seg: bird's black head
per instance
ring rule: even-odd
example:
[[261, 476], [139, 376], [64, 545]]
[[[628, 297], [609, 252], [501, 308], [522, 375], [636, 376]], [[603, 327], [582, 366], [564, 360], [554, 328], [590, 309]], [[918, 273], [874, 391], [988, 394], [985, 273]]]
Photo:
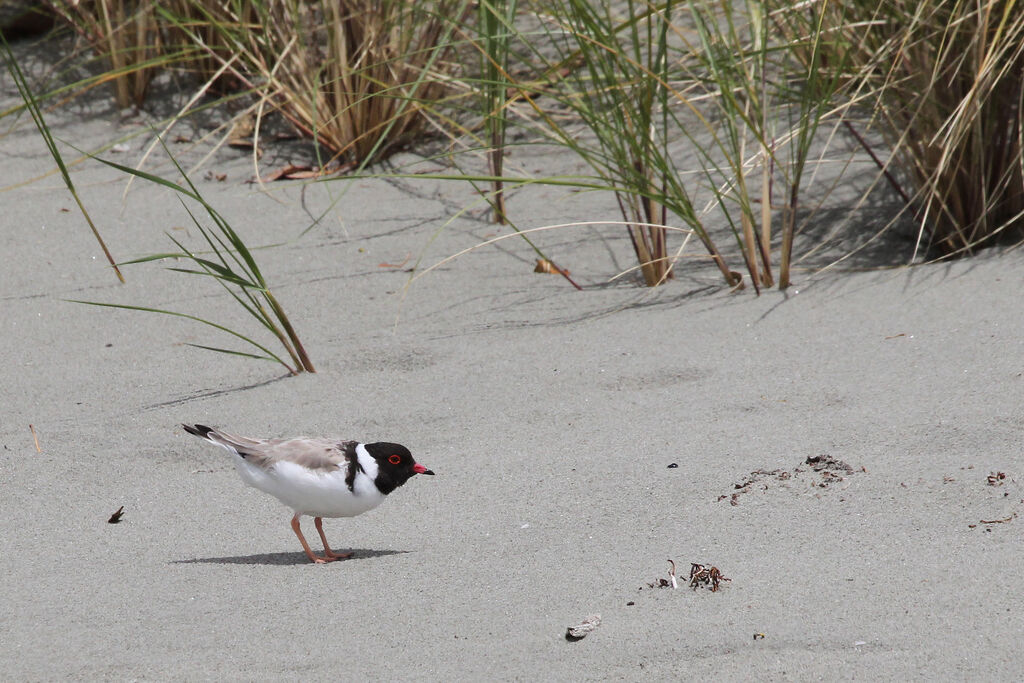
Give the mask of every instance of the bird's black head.
[[404, 483], [415, 474], [435, 475], [432, 471], [416, 462], [407, 448], [399, 444], [384, 442], [365, 444], [366, 451], [376, 460], [378, 465], [377, 486], [385, 495]]

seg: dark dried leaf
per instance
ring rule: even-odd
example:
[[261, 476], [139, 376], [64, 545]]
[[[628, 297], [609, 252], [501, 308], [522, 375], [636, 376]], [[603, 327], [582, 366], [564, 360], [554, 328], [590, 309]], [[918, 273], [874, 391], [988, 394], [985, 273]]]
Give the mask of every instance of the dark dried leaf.
[[122, 517], [124, 513], [124, 506], [121, 506], [118, 510], [114, 512], [108, 520], [108, 524], [116, 524], [120, 522]]

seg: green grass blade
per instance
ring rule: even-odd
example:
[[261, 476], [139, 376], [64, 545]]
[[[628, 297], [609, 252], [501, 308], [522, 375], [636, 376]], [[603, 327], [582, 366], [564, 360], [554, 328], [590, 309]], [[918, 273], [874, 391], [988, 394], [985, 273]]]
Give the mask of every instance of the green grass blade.
[[254, 359], [265, 360], [280, 362], [279, 360], [265, 355], [256, 354], [235, 350], [193, 343], [186, 343], [186, 345], [191, 347], [208, 350], [221, 353], [240, 356]]
[[184, 318], [198, 322], [229, 334], [264, 352], [267, 356], [284, 366], [292, 375], [298, 372], [282, 360], [282, 359], [267, 348], [254, 340], [238, 332], [220, 324], [189, 314], [163, 309], [133, 305], [70, 299], [64, 299], [69, 302], [95, 306], [154, 313]]

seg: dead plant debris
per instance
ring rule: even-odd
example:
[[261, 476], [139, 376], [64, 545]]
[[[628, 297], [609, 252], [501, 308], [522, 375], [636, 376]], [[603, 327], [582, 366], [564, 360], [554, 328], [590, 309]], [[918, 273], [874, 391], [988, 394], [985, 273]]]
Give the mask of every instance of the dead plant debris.
[[[657, 579], [653, 582], [648, 582], [647, 585], [650, 588], [677, 588], [677, 581], [675, 576], [676, 572], [676, 567], [673, 560], [669, 559], [668, 561], [670, 565], [669, 574], [669, 578], [661, 578]], [[643, 586], [639, 589], [642, 590]]]
[[731, 581], [731, 579], [723, 576], [718, 568], [713, 566], [707, 566], [697, 563], [691, 563], [690, 582], [690, 587], [694, 590], [703, 585], [705, 587], [710, 586], [712, 592], [718, 592], [720, 581]]
[[[356, 164], [352, 162], [341, 163], [337, 162], [330, 162], [323, 166], [319, 166], [300, 164], [288, 164], [272, 172], [258, 181], [267, 183], [279, 180], [300, 179], [308, 179], [343, 174], [355, 168]], [[257, 182], [255, 179], [249, 182]]]
[[734, 493], [720, 495], [716, 501], [728, 500], [733, 507], [739, 504], [739, 496], [757, 489], [764, 491], [769, 490], [769, 481], [784, 482], [809, 478], [801, 475], [811, 475], [809, 486], [819, 488], [828, 488], [833, 484], [843, 481], [846, 476], [859, 472], [867, 472], [866, 468], [862, 467], [858, 470], [850, 465], [827, 454], [807, 457], [803, 464], [790, 470], [782, 469], [767, 470], [760, 469], [753, 471], [741, 481], [733, 485]]
[[120, 522], [123, 516], [124, 512], [124, 506], [121, 506], [118, 510], [114, 512], [108, 520], [108, 524], [116, 524]]
[[30, 429], [34, 442], [35, 447], [38, 453], [41, 453], [41, 449], [36, 431], [33, 424], [29, 424]]
[[992, 486], [1001, 486], [1005, 482], [1006, 478], [1006, 474], [1000, 471], [998, 472], [994, 472], [989, 474], [986, 479], [987, 485]]
[[810, 465], [815, 472], [829, 472], [832, 470], [839, 470], [850, 474], [854, 474], [854, 468], [848, 464], [827, 454], [816, 456], [811, 456], [806, 459], [805, 464]]
[[[732, 580], [724, 576], [717, 567], [692, 562], [689, 578], [691, 587], [695, 590], [701, 586], [710, 587], [713, 593], [719, 589], [719, 582]], [[645, 583], [650, 588], [678, 588], [676, 577], [676, 563], [669, 558], [670, 569], [667, 578], [659, 578], [652, 582]], [[643, 591], [643, 585], [638, 589]]]
[[542, 258], [537, 258], [534, 270], [535, 273], [568, 275], [571, 271], [559, 267], [548, 259]]
[[988, 525], [991, 524], [998, 524], [1007, 523], [1013, 520], [1017, 515], [1016, 511], [1009, 516], [1005, 518], [992, 520], [979, 520], [980, 523]]
[[256, 118], [255, 114], [250, 112], [236, 119], [228, 135], [228, 146], [235, 148], [248, 149], [252, 149], [255, 143], [254, 139], [254, 135], [256, 127]]
[[398, 263], [384, 262], [379, 263], [378, 266], [380, 268], [401, 269], [408, 263], [411, 258], [412, 254], [411, 252], [408, 252], [404, 260]]
[[596, 629], [601, 624], [601, 616], [598, 614], [588, 615], [581, 623], [567, 627], [565, 635], [566, 640], [573, 642], [578, 641], [584, 638]]

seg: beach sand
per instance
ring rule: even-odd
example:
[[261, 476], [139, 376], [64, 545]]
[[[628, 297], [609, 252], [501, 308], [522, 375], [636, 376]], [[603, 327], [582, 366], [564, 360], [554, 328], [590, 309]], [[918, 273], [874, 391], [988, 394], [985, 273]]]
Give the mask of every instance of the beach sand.
[[[408, 267], [430, 265], [501, 230], [478, 212], [455, 216], [475, 199], [467, 185], [373, 179], [341, 183], [251, 185], [252, 159], [225, 149], [207, 165], [226, 180], [195, 178], [202, 192], [251, 245], [285, 243], [256, 253], [267, 280], [291, 317], [319, 372], [290, 378], [275, 364], [204, 351], [187, 344], [232, 345], [231, 338], [184, 319], [68, 303], [69, 299], [127, 303], [191, 313], [256, 333], [242, 311], [214, 284], [151, 263], [124, 267], [127, 284], [118, 284], [58, 174], [13, 188], [54, 166], [28, 121], [0, 142], [4, 169], [0, 371], [4, 419], [0, 427], [0, 671], [5, 679], [439, 679], [1015, 680], [1024, 668], [1024, 457], [1024, 320], [1020, 300], [1024, 258], [1019, 251], [921, 267], [798, 275], [788, 292], [729, 292], [705, 261], [681, 265], [678, 279], [653, 292], [612, 275], [632, 265], [628, 239], [617, 227], [575, 228], [537, 235], [537, 242], [585, 288], [577, 292], [562, 277], [533, 273], [533, 250], [516, 238], [466, 254], [410, 283]], [[414, 478], [374, 512], [324, 523], [335, 550], [354, 550], [352, 560], [310, 565], [289, 528], [290, 510], [240, 481], [225, 453], [182, 432], [181, 422], [199, 422], [254, 436], [317, 435], [402, 442], [438, 476]], [[83, 200], [118, 260], [174, 249], [164, 232], [198, 248], [200, 238], [176, 196], [165, 188], [136, 181], [123, 199], [125, 176], [93, 162], [74, 167]], [[511, 195], [508, 208], [524, 227], [581, 220], [617, 220], [614, 198], [539, 187]], [[89, 147], [136, 127], [98, 100], [49, 114], [59, 138]], [[717, 566], [728, 579], [717, 592], [686, 585], [691, 562]], [[567, 642], [564, 631], [594, 613], [602, 624], [581, 642]], [[679, 564], [680, 588], [651, 587], [667, 576], [669, 558]], [[566, 160], [541, 155], [514, 160], [534, 169]], [[133, 165], [142, 152], [138, 137], [129, 153], [107, 157]], [[825, 455], [837, 462], [821, 473], [806, 461]], [[17, 100], [5, 73], [4, 106]], [[323, 211], [322, 224], [297, 237]], [[122, 505], [121, 523], [106, 521]]]

